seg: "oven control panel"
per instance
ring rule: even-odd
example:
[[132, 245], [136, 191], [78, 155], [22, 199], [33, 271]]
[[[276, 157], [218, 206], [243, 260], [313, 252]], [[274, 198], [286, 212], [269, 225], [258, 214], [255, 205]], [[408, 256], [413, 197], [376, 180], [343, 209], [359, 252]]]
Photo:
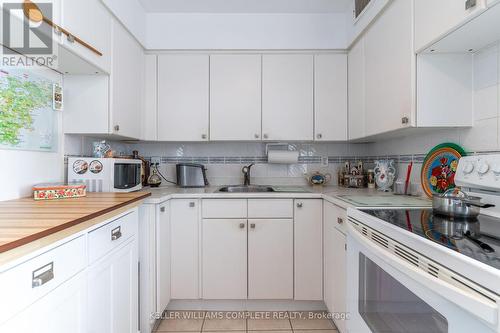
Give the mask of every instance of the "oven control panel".
[[480, 155], [468, 156], [460, 158], [455, 176], [455, 184], [466, 187], [488, 190], [496, 191], [500, 190], [500, 154], [492, 154], [490, 155]]

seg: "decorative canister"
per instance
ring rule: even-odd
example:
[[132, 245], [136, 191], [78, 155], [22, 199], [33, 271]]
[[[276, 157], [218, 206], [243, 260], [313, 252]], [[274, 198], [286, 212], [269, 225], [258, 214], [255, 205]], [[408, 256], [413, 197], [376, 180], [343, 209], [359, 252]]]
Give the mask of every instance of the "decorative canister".
[[368, 188], [373, 189], [375, 188], [375, 174], [373, 169], [369, 169], [367, 172], [367, 182]]
[[58, 199], [73, 198], [82, 197], [86, 196], [86, 185], [83, 183], [76, 182], [74, 183], [52, 183], [33, 185], [33, 192], [34, 200], [47, 200]]

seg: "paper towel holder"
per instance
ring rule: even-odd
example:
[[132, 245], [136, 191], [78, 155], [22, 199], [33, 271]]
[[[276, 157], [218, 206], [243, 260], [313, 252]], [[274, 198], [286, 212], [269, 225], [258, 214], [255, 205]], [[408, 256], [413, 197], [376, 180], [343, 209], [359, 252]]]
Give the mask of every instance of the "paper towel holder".
[[[266, 146], [266, 150], [265, 148], [266, 157], [269, 153], [269, 150], [279, 150], [290, 151], [294, 151], [294, 149], [290, 149], [293, 147], [290, 144], [286, 143], [267, 143]], [[276, 148], [275, 147], [279, 149], [273, 149], [271, 148]]]

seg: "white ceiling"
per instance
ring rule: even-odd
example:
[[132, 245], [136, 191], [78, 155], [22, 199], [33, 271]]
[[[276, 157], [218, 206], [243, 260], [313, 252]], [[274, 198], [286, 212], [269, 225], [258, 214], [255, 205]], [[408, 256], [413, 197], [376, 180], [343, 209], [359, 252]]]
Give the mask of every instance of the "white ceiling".
[[343, 12], [347, 11], [349, 4], [352, 0], [139, 0], [147, 12], [191, 13], [324, 13]]

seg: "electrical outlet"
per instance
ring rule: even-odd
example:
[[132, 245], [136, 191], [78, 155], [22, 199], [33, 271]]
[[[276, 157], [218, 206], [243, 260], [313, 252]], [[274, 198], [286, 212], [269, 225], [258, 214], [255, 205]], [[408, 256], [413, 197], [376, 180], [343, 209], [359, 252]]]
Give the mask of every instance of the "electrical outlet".
[[158, 164], [158, 166], [161, 162], [161, 158], [157, 156], [155, 157], [151, 157], [151, 164]]
[[321, 165], [324, 166], [328, 166], [328, 156], [322, 156], [321, 159]]

